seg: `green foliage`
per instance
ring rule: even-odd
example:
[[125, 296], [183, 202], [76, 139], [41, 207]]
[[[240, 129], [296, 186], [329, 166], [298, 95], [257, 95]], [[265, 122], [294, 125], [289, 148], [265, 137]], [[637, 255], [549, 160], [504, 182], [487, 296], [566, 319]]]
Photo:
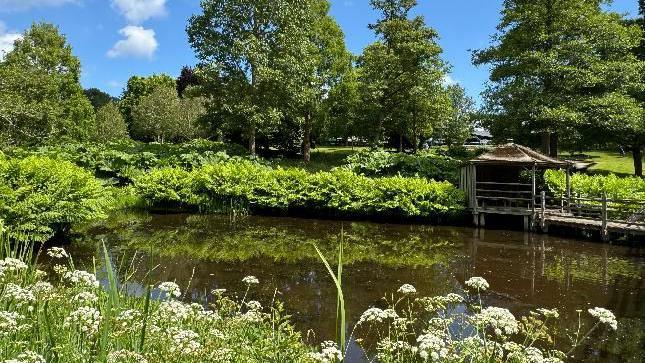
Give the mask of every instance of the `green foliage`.
[[0, 64], [0, 142], [7, 144], [37, 144], [49, 140], [60, 140], [61, 138], [84, 139], [88, 138], [93, 128], [94, 114], [92, 106], [84, 94], [80, 82], [80, 61], [72, 53], [72, 48], [54, 25], [43, 23], [38, 23], [31, 26], [25, 33], [22, 39], [17, 40], [13, 51], [9, 52]]
[[95, 121], [95, 129], [93, 139], [100, 143], [104, 143], [128, 139], [129, 137], [126, 123], [117, 105], [113, 102], [109, 102], [97, 110]]
[[117, 103], [118, 99], [104, 92], [97, 88], [91, 88], [84, 90], [84, 93], [94, 108], [95, 111], [97, 111], [104, 106], [110, 103]]
[[[637, 177], [630, 177], [622, 178], [612, 174], [605, 176], [599, 175], [573, 174], [571, 180], [571, 188], [573, 193], [578, 193], [582, 196], [596, 198], [601, 198], [604, 194], [609, 199], [632, 200], [645, 200], [645, 179]], [[545, 180], [550, 190], [559, 195], [564, 193], [566, 189], [566, 174], [562, 171], [549, 170], [545, 172]]]
[[104, 144], [94, 143], [69, 143], [39, 147], [34, 149], [15, 149], [10, 151], [11, 155], [18, 157], [25, 157], [31, 155], [36, 155], [65, 160], [72, 162], [94, 173], [99, 177], [118, 178], [126, 182], [130, 181], [133, 176], [150, 170], [154, 168], [175, 167], [190, 169], [214, 162], [219, 162], [246, 155], [246, 151], [240, 145], [219, 143], [205, 140], [195, 140], [181, 144], [164, 144], [136, 142], [131, 140], [121, 140], [123, 141]]
[[566, 141], [579, 143], [629, 142], [634, 133], [643, 133], [642, 107], [633, 96], [633, 91], [644, 89], [642, 76], [645, 65], [633, 52], [640, 43], [642, 31], [638, 26], [625, 24], [623, 16], [603, 9], [603, 1], [564, 0], [555, 2], [550, 0], [528, 1], [504, 1], [501, 20], [493, 44], [488, 48], [475, 52], [474, 57], [475, 65], [491, 65], [491, 83], [485, 93], [487, 121], [489, 128], [498, 139], [513, 138], [519, 141], [529, 141], [535, 132], [558, 133]]
[[[438, 182], [417, 178], [390, 177], [386, 178], [370, 178], [358, 175], [348, 170], [336, 170], [331, 172], [309, 173], [300, 169], [274, 169], [247, 161], [211, 164], [189, 172], [166, 169], [140, 175], [134, 180], [137, 193], [151, 206], [213, 210], [232, 205], [245, 207], [252, 212], [274, 211], [287, 213], [304, 210], [311, 215], [354, 216], [361, 217], [422, 218], [420, 219], [451, 217], [463, 211], [464, 197], [462, 192], [448, 182]], [[193, 188], [189, 193], [187, 188]]]
[[443, 180], [451, 182], [455, 184], [458, 183], [459, 175], [460, 161], [449, 156], [446, 156], [432, 152], [424, 152], [413, 155], [401, 153], [393, 153], [381, 150], [377, 151], [373, 151], [365, 150], [349, 156], [344, 167], [358, 174], [369, 176], [385, 176], [398, 175], [406, 177], [419, 177], [428, 179]]
[[64, 232], [73, 224], [105, 217], [104, 210], [108, 204], [102, 186], [91, 173], [80, 168], [69, 162], [34, 156], [23, 159], [8, 159], [3, 156], [0, 160], [0, 217], [7, 229], [7, 233], [12, 240], [45, 242], [58, 232]]
[[175, 87], [176, 83], [174, 79], [168, 75], [164, 74], [155, 74], [147, 77], [135, 76], [130, 77], [124, 90], [121, 96], [120, 107], [125, 119], [129, 125], [132, 121], [132, 111], [135, 105], [137, 105], [142, 97], [146, 96], [152, 93], [155, 89], [165, 87]]
[[450, 146], [463, 145], [465, 141], [469, 138], [474, 128], [475, 102], [466, 93], [465, 89], [458, 85], [452, 85], [447, 87], [448, 94], [450, 98], [452, 106], [452, 112], [440, 126], [435, 134], [438, 137], [443, 139], [446, 144]]

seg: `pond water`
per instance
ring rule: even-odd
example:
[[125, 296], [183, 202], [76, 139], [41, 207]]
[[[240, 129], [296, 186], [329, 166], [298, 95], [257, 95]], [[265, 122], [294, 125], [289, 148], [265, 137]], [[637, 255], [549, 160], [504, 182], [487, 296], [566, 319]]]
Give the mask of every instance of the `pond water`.
[[[251, 291], [251, 298], [269, 304], [274, 296], [283, 302], [295, 325], [311, 343], [334, 339], [336, 300], [335, 288], [313, 247], [314, 242], [328, 257], [333, 258], [341, 235], [345, 243], [344, 287], [349, 323], [352, 327], [363, 311], [372, 306], [383, 307], [383, 295], [396, 291], [403, 283], [413, 284], [421, 295], [429, 296], [463, 291], [463, 281], [473, 276], [483, 276], [492, 287], [483, 297], [485, 304], [505, 307], [517, 314], [525, 314], [534, 307], [558, 308], [561, 313], [561, 326], [574, 330], [577, 322], [576, 310], [599, 306], [611, 309], [619, 319], [619, 331], [604, 340], [602, 335], [594, 336], [594, 341], [578, 351], [576, 358], [582, 361], [645, 361], [645, 249], [637, 246], [617, 246], [514, 231], [493, 230], [479, 231], [471, 228], [384, 224], [288, 218], [246, 217], [233, 222], [228, 216], [124, 214], [115, 214], [100, 224], [79, 229], [69, 248], [77, 264], [91, 266], [93, 258], [100, 258], [101, 241], [105, 241], [116, 260], [124, 261], [139, 269], [132, 279], [131, 292], [141, 293], [141, 282], [176, 281], [181, 287], [188, 288], [194, 301], [206, 301], [213, 289], [222, 288], [242, 294], [245, 290], [241, 280], [246, 275], [256, 275], [262, 283]], [[364, 362], [363, 354], [357, 346], [351, 345], [349, 362]]]

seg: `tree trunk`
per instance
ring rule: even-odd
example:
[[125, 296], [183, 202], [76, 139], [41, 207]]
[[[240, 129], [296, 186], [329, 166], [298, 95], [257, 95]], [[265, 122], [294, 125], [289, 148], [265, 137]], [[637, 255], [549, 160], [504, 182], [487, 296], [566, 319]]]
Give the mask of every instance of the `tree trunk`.
[[552, 157], [553, 158], [558, 158], [559, 138], [559, 137], [558, 133], [551, 133], [550, 136], [550, 151], [548, 155]]
[[634, 164], [635, 174], [636, 176], [643, 177], [643, 161], [642, 146], [640, 145], [635, 145], [632, 149], [633, 160]]
[[248, 145], [251, 156], [255, 156], [256, 154], [256, 130], [254, 125], [251, 125], [249, 129], [249, 141]]
[[413, 148], [414, 154], [417, 154], [419, 149], [419, 136], [415, 133], [412, 140], [413, 144]]
[[548, 132], [543, 132], [541, 133], [542, 145], [542, 153], [545, 155], [550, 155], [551, 151], [551, 140], [550, 133]]
[[311, 118], [311, 114], [307, 113], [305, 116], [304, 130], [303, 141], [303, 157], [305, 162], [309, 163], [311, 158], [311, 131], [312, 125]]
[[403, 153], [404, 149], [403, 144], [404, 140], [403, 139], [403, 135], [402, 133], [400, 134], [399, 135], [398, 152], [401, 153]]

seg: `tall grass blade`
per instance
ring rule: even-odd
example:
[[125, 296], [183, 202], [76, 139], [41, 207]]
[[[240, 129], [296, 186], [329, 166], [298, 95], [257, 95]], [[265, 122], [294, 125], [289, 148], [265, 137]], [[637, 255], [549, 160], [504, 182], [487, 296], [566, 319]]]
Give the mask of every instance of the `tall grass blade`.
[[[345, 340], [344, 342], [345, 334], [345, 305], [342, 287], [341, 283], [328, 262], [317, 246], [314, 243], [313, 245], [319, 257], [325, 266], [336, 287], [337, 291], [337, 297], [339, 305], [338, 309], [340, 314], [340, 322], [337, 321], [337, 325], [339, 325], [340, 337], [338, 343], [340, 349], [344, 356], [345, 353]], [[342, 264], [342, 255], [339, 260]], [[342, 273], [342, 267], [340, 271]]]

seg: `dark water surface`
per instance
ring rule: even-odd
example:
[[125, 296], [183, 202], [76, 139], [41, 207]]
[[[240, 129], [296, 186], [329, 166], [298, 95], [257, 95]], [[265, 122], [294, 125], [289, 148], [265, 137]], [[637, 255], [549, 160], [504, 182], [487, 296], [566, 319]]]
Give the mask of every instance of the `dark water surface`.
[[[69, 249], [77, 264], [91, 266], [93, 258], [100, 257], [101, 241], [106, 241], [114, 257], [136, 265], [139, 270], [132, 281], [142, 281], [150, 267], [158, 266], [149, 276], [151, 282], [174, 281], [191, 292], [193, 301], [204, 301], [213, 289], [224, 288], [231, 292], [244, 293], [242, 278], [248, 275], [258, 276], [261, 284], [251, 292], [251, 297], [268, 305], [276, 292], [296, 326], [311, 342], [334, 339], [336, 289], [310, 243], [314, 243], [332, 259], [342, 230], [345, 246], [344, 289], [350, 327], [357, 321], [363, 310], [373, 306], [383, 306], [383, 295], [396, 291], [402, 283], [413, 284], [421, 295], [429, 296], [463, 291], [463, 281], [473, 276], [483, 276], [492, 287], [484, 296], [484, 304], [508, 308], [516, 314], [525, 314], [534, 307], [558, 308], [561, 313], [561, 326], [574, 329], [577, 323], [577, 310], [597, 306], [610, 308], [619, 319], [619, 331], [603, 340], [603, 335], [594, 336], [594, 342], [576, 352], [576, 357], [582, 361], [645, 362], [645, 248], [636, 246], [618, 246], [512, 231], [475, 230], [470, 228], [397, 225], [287, 218], [248, 217], [233, 223], [227, 216], [117, 214], [99, 225], [82, 228]], [[349, 362], [362, 362], [361, 353], [354, 345]]]

